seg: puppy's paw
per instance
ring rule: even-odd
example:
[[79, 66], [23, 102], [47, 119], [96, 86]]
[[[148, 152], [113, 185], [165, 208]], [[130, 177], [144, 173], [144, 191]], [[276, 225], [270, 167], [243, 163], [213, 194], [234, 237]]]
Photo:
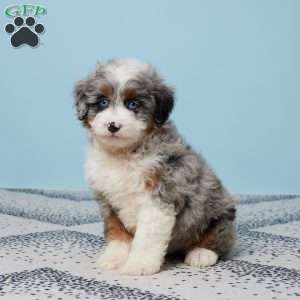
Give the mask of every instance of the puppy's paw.
[[205, 267], [214, 265], [217, 261], [218, 259], [218, 255], [213, 251], [208, 249], [202, 248], [196, 248], [188, 252], [188, 253], [185, 258], [185, 263], [188, 265], [196, 267]]
[[101, 269], [106, 270], [114, 270], [119, 268], [123, 265], [124, 265], [128, 257], [130, 249], [130, 244], [129, 242], [119, 241], [111, 241], [106, 247], [104, 251], [100, 256], [97, 261], [97, 264]]
[[145, 257], [139, 256], [141, 257], [130, 257], [125, 264], [119, 271], [121, 274], [126, 275], [136, 276], [145, 275], [151, 275], [156, 273], [159, 272], [161, 265], [160, 261], [150, 261], [145, 258]]

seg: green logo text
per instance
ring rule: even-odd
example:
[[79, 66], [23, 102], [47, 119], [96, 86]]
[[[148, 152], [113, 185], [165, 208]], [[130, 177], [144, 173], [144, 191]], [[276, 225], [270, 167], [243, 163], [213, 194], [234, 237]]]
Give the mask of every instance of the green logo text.
[[23, 16], [29, 16], [29, 15], [33, 16], [37, 16], [45, 15], [47, 12], [46, 8], [43, 7], [39, 5], [23, 4], [25, 5], [16, 5], [10, 6], [5, 9], [5, 12], [6, 16], [10, 17]]

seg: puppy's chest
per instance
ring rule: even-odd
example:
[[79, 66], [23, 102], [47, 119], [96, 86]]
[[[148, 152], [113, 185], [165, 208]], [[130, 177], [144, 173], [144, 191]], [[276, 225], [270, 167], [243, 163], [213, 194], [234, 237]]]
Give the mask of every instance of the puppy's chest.
[[136, 218], [140, 207], [144, 201], [149, 201], [149, 191], [146, 187], [147, 174], [157, 165], [157, 161], [154, 157], [134, 158], [126, 160], [107, 156], [101, 153], [90, 153], [87, 160], [86, 169], [88, 180], [92, 188], [104, 194], [106, 198], [106, 200], [118, 214], [127, 229], [133, 229], [136, 225]]

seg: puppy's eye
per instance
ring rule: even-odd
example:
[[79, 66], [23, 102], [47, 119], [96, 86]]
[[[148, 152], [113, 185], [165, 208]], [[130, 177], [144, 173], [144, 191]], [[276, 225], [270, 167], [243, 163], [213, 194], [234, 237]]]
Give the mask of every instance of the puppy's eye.
[[110, 102], [111, 101], [107, 98], [102, 96], [103, 97], [100, 97], [97, 103], [98, 107], [103, 110], [104, 109], [108, 107]]
[[127, 100], [125, 103], [125, 105], [129, 110], [136, 111], [136, 110], [139, 106], [139, 102], [136, 100]]

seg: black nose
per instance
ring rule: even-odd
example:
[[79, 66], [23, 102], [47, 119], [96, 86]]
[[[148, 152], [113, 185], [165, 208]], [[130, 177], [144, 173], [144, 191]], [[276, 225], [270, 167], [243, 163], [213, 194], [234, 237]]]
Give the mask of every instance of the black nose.
[[108, 125], [108, 130], [112, 133], [113, 133], [117, 132], [120, 128], [120, 125], [119, 127], [115, 125], [115, 123], [114, 122], [110, 122]]

